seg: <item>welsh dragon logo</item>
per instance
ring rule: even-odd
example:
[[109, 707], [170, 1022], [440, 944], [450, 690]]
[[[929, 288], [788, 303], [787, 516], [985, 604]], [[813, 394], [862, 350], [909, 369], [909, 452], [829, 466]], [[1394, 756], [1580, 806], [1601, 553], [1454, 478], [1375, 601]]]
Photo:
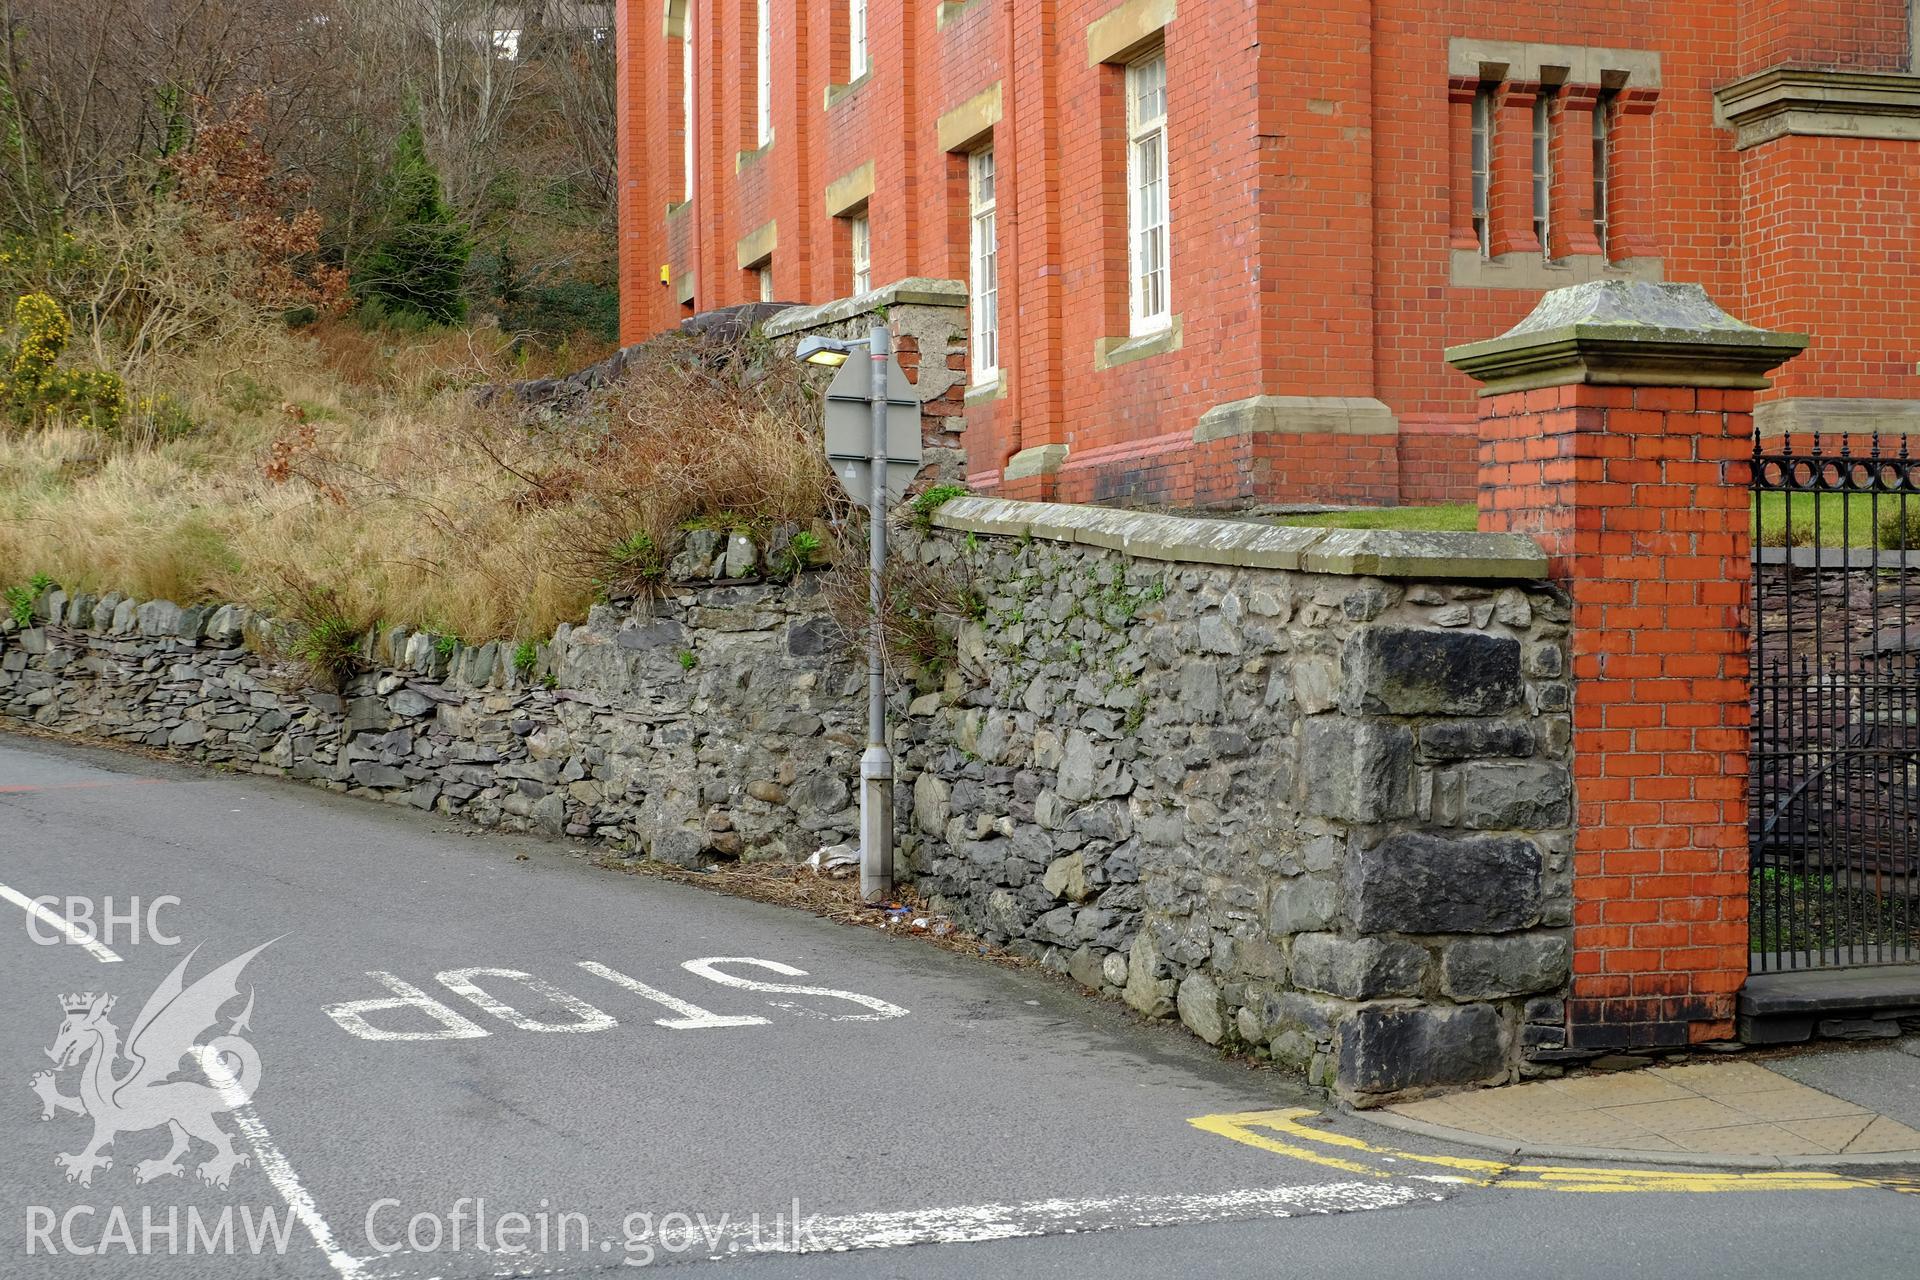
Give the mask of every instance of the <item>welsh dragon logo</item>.
[[[166, 1126], [173, 1145], [163, 1158], [140, 1160], [135, 1169], [136, 1183], [182, 1174], [194, 1140], [210, 1145], [215, 1152], [196, 1169], [201, 1180], [225, 1189], [235, 1169], [250, 1164], [251, 1157], [234, 1149], [233, 1138], [218, 1126], [214, 1117], [246, 1104], [259, 1085], [260, 1061], [256, 1050], [240, 1033], [249, 1029], [254, 994], [224, 1034], [201, 1043], [206, 1032], [217, 1030], [221, 1008], [239, 996], [238, 977], [267, 942], [185, 986], [184, 977], [194, 954], [181, 961], [146, 1001], [122, 1045], [118, 1028], [108, 1020], [115, 997], [92, 993], [61, 997], [65, 1017], [48, 1055], [56, 1070], [37, 1072], [30, 1084], [42, 1101], [42, 1121], [66, 1111], [93, 1119], [93, 1137], [81, 1152], [55, 1156], [68, 1181], [90, 1187], [95, 1171], [112, 1168], [112, 1157], [102, 1154], [119, 1136]], [[79, 1096], [61, 1094], [56, 1073], [79, 1067]]]

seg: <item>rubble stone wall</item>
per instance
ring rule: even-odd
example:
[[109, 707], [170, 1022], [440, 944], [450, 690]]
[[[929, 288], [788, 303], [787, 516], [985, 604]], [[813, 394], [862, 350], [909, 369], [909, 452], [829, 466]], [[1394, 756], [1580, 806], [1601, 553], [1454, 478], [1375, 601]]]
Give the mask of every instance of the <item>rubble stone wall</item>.
[[[902, 535], [900, 552], [972, 593], [949, 663], [896, 695], [901, 871], [951, 917], [1153, 1017], [1177, 1017], [1208, 1042], [1271, 1056], [1360, 1101], [1544, 1070], [1561, 1050], [1571, 922], [1568, 601], [1546, 585], [1539, 548], [1517, 536], [1330, 532], [963, 497], [938, 512], [932, 532]], [[328, 693], [273, 659], [275, 624], [242, 610], [43, 593], [30, 627], [0, 623], [0, 713], [51, 729], [109, 738], [504, 828], [572, 837], [681, 865], [731, 858], [795, 860], [857, 837], [856, 782], [864, 719], [864, 670], [823, 606], [818, 575], [762, 579], [753, 546], [700, 533], [675, 558], [676, 589], [661, 601], [602, 606], [534, 650], [452, 644], [402, 628], [368, 637], [365, 672]]]
[[911, 866], [936, 905], [1151, 1016], [1175, 1015], [1204, 1040], [1271, 1054], [1363, 1103], [1438, 1084], [1503, 1080], [1535, 1069], [1561, 1050], [1572, 908], [1568, 600], [1537, 580], [1545, 566], [1528, 542], [1491, 536], [1323, 532], [969, 498], [942, 508], [943, 534], [919, 552], [974, 581], [985, 611], [962, 631], [956, 666], [940, 691], [915, 701], [901, 731]]
[[184, 609], [169, 602], [43, 595], [36, 627], [0, 635], [0, 712], [44, 727], [173, 751], [199, 761], [305, 780], [348, 794], [465, 817], [486, 827], [592, 839], [626, 852], [689, 867], [706, 858], [803, 859], [816, 849], [855, 838], [858, 817], [851, 785], [864, 741], [864, 673], [848, 665], [846, 640], [819, 606], [816, 574], [789, 582], [739, 581], [694, 588], [648, 605], [597, 606], [583, 626], [563, 626], [523, 671], [510, 644], [458, 646], [402, 629], [368, 637], [367, 668], [338, 694], [314, 687], [294, 668], [263, 656], [272, 626], [237, 607]]

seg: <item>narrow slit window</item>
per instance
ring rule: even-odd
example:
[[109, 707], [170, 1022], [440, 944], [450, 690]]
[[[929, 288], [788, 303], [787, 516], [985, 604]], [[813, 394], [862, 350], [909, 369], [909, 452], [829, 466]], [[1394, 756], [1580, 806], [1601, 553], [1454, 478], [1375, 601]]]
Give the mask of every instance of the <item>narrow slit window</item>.
[[971, 346], [974, 383], [992, 383], [998, 379], [998, 290], [995, 158], [991, 147], [972, 154], [969, 158], [972, 323]]
[[1552, 92], [1544, 88], [1535, 100], [1533, 111], [1533, 225], [1535, 236], [1544, 258], [1552, 259], [1550, 242], [1552, 217], [1551, 198], [1551, 166]]
[[1593, 116], [1593, 153], [1595, 233], [1603, 257], [1608, 257], [1610, 185], [1611, 119], [1612, 99], [1604, 95], [1596, 104]]
[[1160, 50], [1127, 66], [1128, 172], [1132, 277], [1132, 332], [1146, 333], [1165, 328], [1170, 322], [1168, 157], [1167, 152], [1167, 80], [1165, 52]]
[[872, 287], [871, 264], [871, 233], [870, 214], [863, 212], [850, 219], [850, 231], [852, 266], [852, 293], [857, 295], [868, 291]]
[[682, 20], [682, 72], [683, 80], [682, 111], [684, 138], [683, 173], [683, 201], [691, 201], [694, 193], [696, 144], [695, 139], [694, 52], [694, 3], [690, 0], [684, 6]]
[[868, 66], [868, 0], [849, 0], [849, 81], [857, 80], [866, 73]]
[[1476, 93], [1472, 105], [1471, 150], [1472, 224], [1482, 257], [1490, 256], [1491, 246], [1489, 201], [1493, 114], [1493, 89], [1483, 84]]
[[771, 0], [757, 0], [757, 45], [756, 49], [757, 81], [757, 146], [766, 147], [772, 140], [772, 51], [770, 25], [771, 15]]
[[770, 262], [761, 265], [757, 270], [758, 290], [759, 302], [773, 302], [775, 297], [774, 292], [773, 270]]

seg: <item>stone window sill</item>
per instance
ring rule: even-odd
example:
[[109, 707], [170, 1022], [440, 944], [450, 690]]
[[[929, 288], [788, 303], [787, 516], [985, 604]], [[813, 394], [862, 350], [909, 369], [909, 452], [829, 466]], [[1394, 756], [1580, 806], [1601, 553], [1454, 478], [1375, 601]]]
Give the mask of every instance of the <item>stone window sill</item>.
[[1176, 315], [1165, 328], [1144, 334], [1100, 339], [1095, 343], [1094, 362], [1096, 371], [1103, 371], [1125, 364], [1180, 350], [1183, 344], [1183, 326], [1181, 317]]
[[777, 139], [770, 137], [766, 143], [756, 149], [739, 151], [736, 155], [736, 174], [756, 164], [771, 151]]
[[1664, 277], [1663, 261], [1656, 259], [1629, 259], [1613, 262], [1597, 255], [1580, 255], [1548, 262], [1535, 253], [1514, 253], [1492, 258], [1483, 257], [1476, 248], [1451, 250], [1450, 284], [1459, 287], [1541, 291], [1604, 280], [1621, 279], [1660, 282]]
[[938, 7], [936, 15], [936, 30], [943, 30], [972, 12], [978, 11], [984, 8], [974, 0], [942, 0]]
[[871, 81], [874, 73], [874, 65], [870, 62], [866, 70], [858, 77], [843, 85], [828, 85], [824, 93], [824, 109], [830, 109], [854, 96], [862, 88]]
[[973, 384], [968, 387], [964, 394], [964, 401], [970, 405], [992, 402], [1005, 398], [1008, 391], [1008, 378], [1003, 370], [992, 381]]

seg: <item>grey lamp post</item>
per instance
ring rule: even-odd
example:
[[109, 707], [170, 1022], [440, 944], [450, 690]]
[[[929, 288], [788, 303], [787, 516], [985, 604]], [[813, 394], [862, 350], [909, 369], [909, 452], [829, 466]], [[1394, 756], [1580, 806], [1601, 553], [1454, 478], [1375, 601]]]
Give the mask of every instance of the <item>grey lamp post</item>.
[[[883, 323], [873, 325], [866, 341], [815, 336], [802, 340], [795, 354], [809, 364], [843, 368], [829, 392], [826, 430], [828, 458], [852, 498], [866, 503], [869, 521], [868, 742], [861, 760], [861, 895], [867, 903], [884, 899], [893, 892], [893, 759], [887, 744], [882, 620], [888, 501], [902, 496], [920, 464], [919, 404], [892, 354], [890, 329]], [[850, 357], [864, 350], [870, 363], [865, 378]], [[863, 407], [866, 419], [864, 433], [857, 417]]]

